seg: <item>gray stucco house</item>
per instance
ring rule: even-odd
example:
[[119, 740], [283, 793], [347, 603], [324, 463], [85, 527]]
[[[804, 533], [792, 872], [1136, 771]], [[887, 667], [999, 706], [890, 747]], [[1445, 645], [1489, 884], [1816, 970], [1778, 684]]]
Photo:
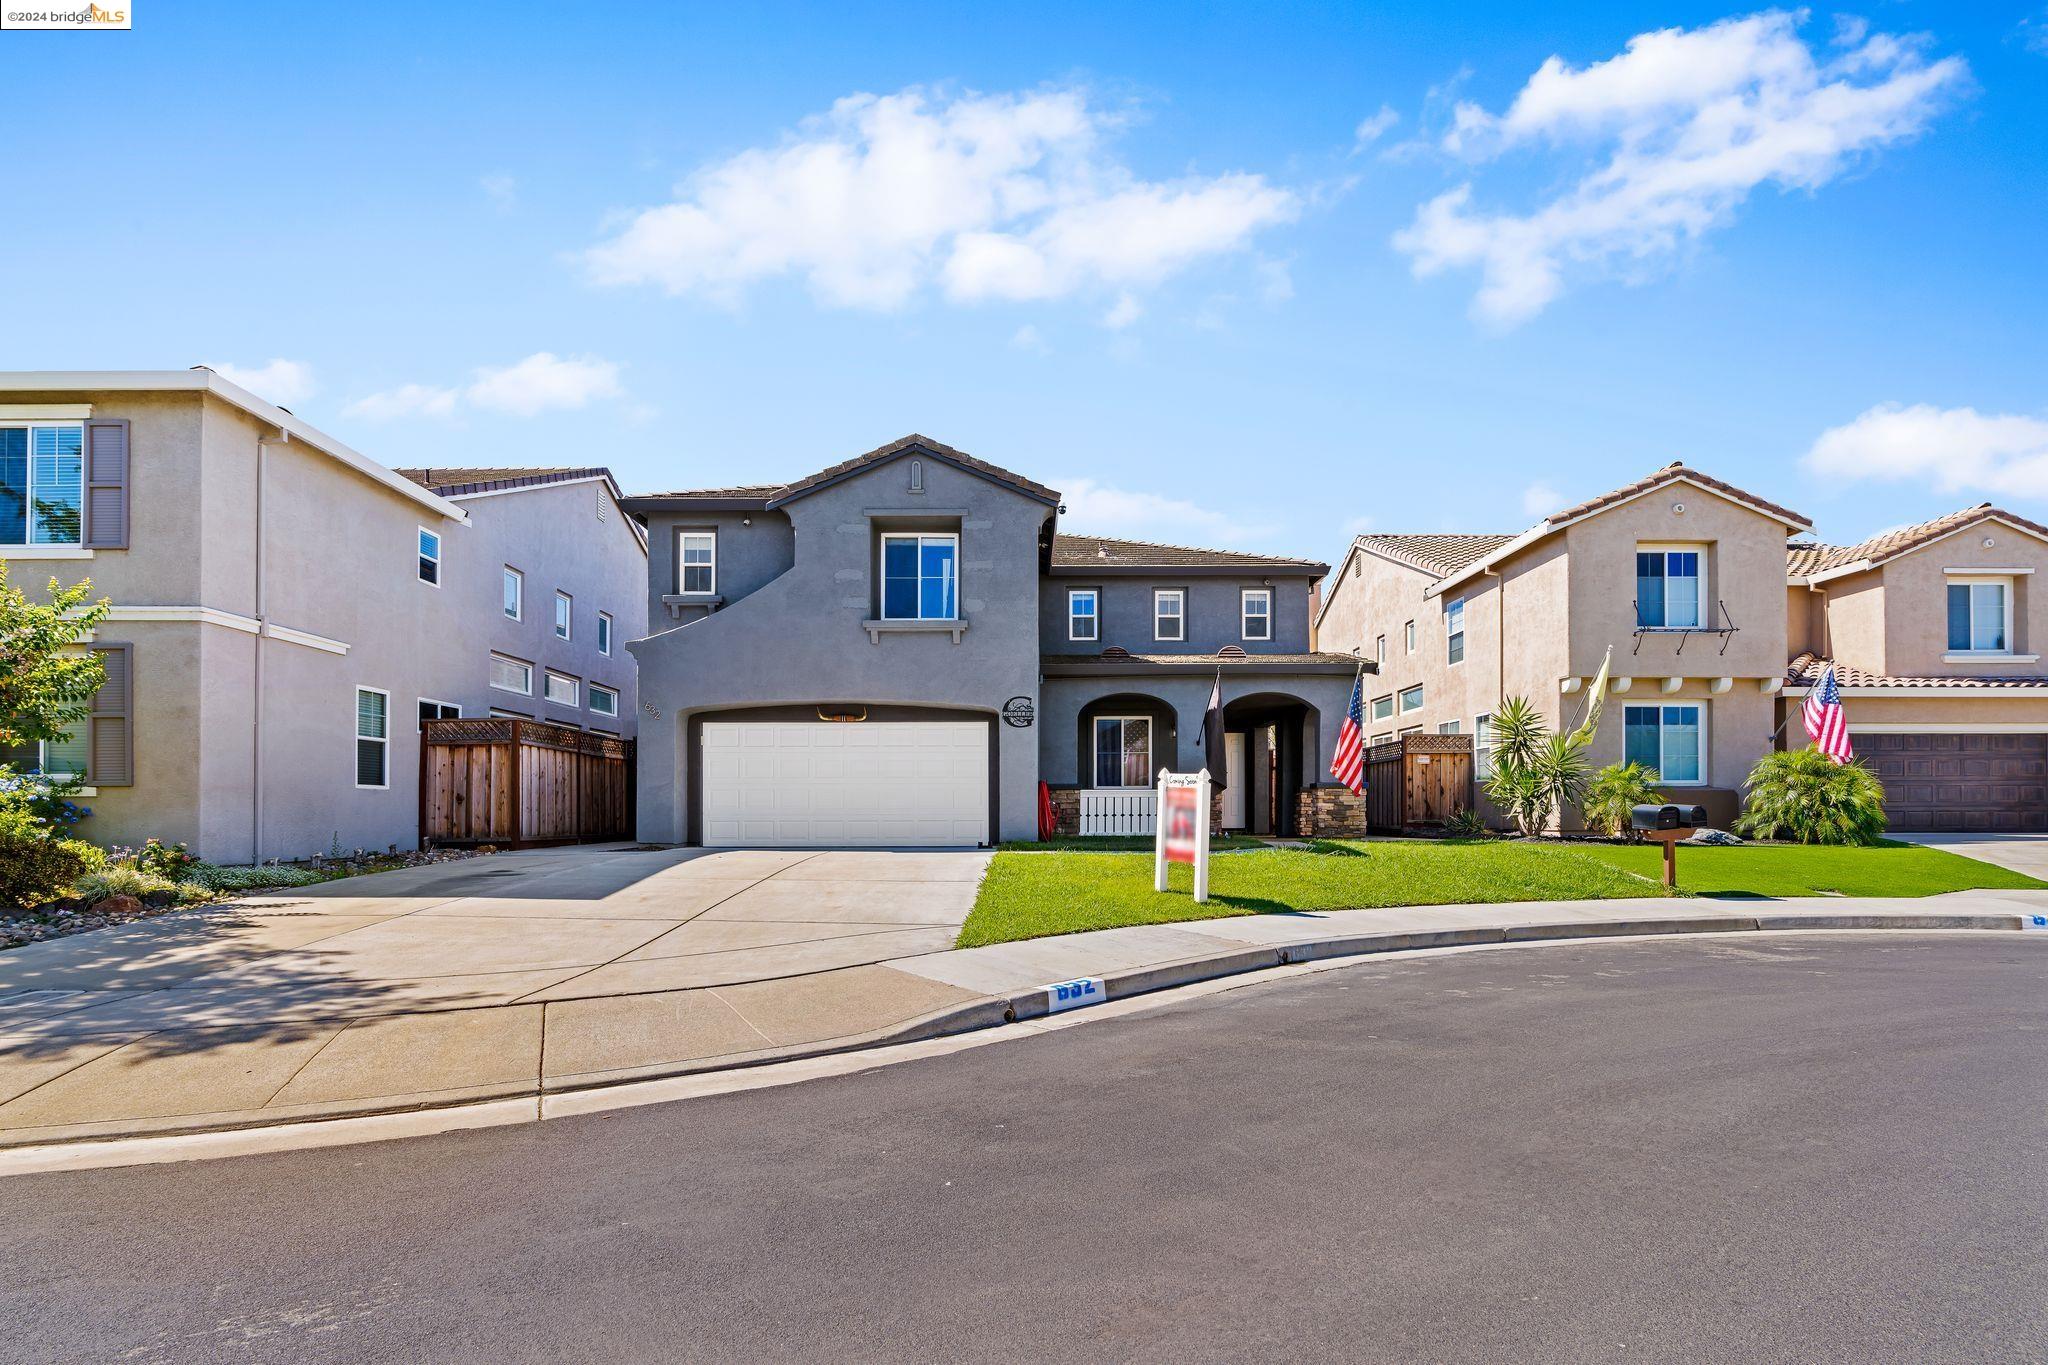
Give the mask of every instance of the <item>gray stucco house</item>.
[[639, 835], [651, 841], [715, 845], [969, 845], [1038, 837], [1040, 781], [1046, 783], [1062, 833], [1094, 825], [1111, 809], [1150, 828], [1145, 795], [1158, 769], [1202, 766], [1202, 715], [1219, 683], [1228, 735], [1229, 787], [1219, 800], [1222, 827], [1280, 834], [1363, 831], [1360, 803], [1325, 775], [1359, 660], [1313, 650], [1309, 628], [1324, 563], [1061, 534], [1056, 490], [915, 434], [789, 483], [642, 495], [624, 503], [649, 529], [649, 635], [633, 643], [640, 685]]

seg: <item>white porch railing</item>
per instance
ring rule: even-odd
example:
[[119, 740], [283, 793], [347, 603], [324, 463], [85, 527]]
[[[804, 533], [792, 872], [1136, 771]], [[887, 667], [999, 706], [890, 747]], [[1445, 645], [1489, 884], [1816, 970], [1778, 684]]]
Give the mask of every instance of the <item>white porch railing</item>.
[[1111, 790], [1082, 789], [1079, 793], [1079, 832], [1082, 836], [1101, 835], [1148, 835], [1156, 832], [1157, 792], [1149, 789]]

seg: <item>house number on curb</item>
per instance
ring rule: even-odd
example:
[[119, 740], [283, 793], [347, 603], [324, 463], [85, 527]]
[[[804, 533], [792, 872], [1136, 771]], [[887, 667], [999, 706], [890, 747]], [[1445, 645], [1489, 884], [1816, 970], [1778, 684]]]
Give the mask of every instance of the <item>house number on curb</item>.
[[1085, 977], [1046, 986], [1049, 1013], [1055, 1013], [1104, 1001], [1106, 996], [1102, 979], [1097, 977]]
[[1006, 724], [1019, 728], [1029, 728], [1034, 722], [1034, 705], [1028, 696], [1019, 695], [1008, 699], [1004, 704], [1001, 714]]
[[2028, 930], [2048, 930], [2048, 915], [2038, 914], [2027, 914], [2022, 917], [2022, 928]]

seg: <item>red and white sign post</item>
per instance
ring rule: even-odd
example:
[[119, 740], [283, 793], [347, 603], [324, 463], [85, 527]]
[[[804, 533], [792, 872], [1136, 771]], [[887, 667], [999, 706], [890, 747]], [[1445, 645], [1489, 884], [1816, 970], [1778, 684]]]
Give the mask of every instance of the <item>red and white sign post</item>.
[[1168, 891], [1168, 862], [1190, 863], [1194, 873], [1193, 899], [1200, 904], [1208, 900], [1211, 810], [1210, 775], [1206, 769], [1190, 774], [1176, 774], [1162, 769], [1158, 777], [1155, 843], [1155, 891]]

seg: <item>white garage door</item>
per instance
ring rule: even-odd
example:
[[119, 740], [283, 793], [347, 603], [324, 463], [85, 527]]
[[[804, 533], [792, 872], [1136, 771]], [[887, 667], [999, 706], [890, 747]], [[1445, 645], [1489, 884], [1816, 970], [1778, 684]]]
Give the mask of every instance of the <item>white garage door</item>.
[[707, 846], [971, 846], [986, 840], [990, 826], [986, 724], [970, 722], [712, 723], [702, 726], [702, 842]]

